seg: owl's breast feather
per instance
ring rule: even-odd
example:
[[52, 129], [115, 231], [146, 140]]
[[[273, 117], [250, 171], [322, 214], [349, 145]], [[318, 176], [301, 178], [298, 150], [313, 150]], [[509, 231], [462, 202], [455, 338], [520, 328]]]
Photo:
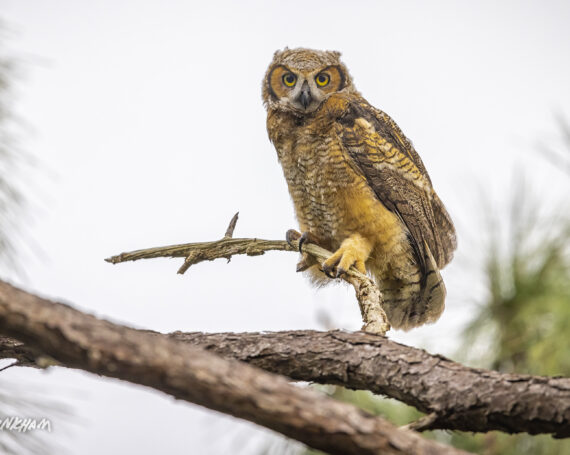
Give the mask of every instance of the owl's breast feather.
[[361, 234], [383, 250], [392, 250], [395, 242], [406, 240], [400, 220], [380, 202], [368, 185], [364, 177], [353, 169], [346, 157], [341, 141], [331, 129], [328, 135], [316, 134], [312, 125], [308, 124], [298, 131], [296, 135], [291, 134], [290, 140], [281, 143], [281, 148], [278, 152], [301, 230], [311, 232], [323, 241], [323, 246], [336, 249], [344, 239], [355, 233]]

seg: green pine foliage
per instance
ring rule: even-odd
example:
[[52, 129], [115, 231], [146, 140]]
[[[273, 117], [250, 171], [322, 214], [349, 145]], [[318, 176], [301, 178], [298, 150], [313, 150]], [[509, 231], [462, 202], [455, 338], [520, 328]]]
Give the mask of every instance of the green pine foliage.
[[[465, 342], [459, 356], [462, 360], [502, 372], [551, 376], [570, 376], [570, 359], [567, 348], [570, 337], [570, 220], [568, 201], [563, 201], [563, 205], [547, 214], [521, 180], [515, 187], [514, 196], [510, 204], [510, 217], [507, 229], [502, 231], [497, 217], [490, 220], [489, 238], [484, 265], [487, 295], [478, 307], [477, 314], [465, 333]], [[554, 440], [551, 436], [508, 435], [498, 432], [492, 432], [488, 434], [472, 436], [455, 432], [451, 437], [450, 444], [477, 453], [492, 455], [531, 454], [560, 455], [570, 453], [570, 440]], [[487, 346], [483, 355], [476, 358], [470, 356], [468, 346]], [[570, 155], [570, 140], [568, 150]]]

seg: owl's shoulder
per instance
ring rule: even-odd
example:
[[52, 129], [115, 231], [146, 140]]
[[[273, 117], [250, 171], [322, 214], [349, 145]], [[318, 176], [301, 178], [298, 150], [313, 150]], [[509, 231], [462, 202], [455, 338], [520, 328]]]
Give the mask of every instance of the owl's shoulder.
[[[330, 95], [324, 103], [317, 116], [319, 120], [335, 124], [339, 130], [343, 130], [350, 129], [359, 134], [377, 134], [381, 136], [390, 136], [397, 132], [403, 136], [395, 123], [387, 114], [373, 106], [357, 92], [340, 92]], [[354, 130], [352, 129], [356, 126], [359, 126]]]
[[357, 112], [371, 107], [358, 92], [343, 90], [329, 95], [315, 115], [316, 119], [327, 119], [330, 121], [342, 121], [346, 118], [351, 116], [358, 115]]
[[432, 185], [430, 177], [419, 155], [416, 151], [412, 143], [405, 135], [393, 119], [385, 112], [373, 106], [359, 94], [339, 93], [330, 97], [326, 104], [327, 111], [334, 120], [338, 134], [342, 139], [344, 146], [348, 148], [355, 147], [360, 151], [362, 142], [366, 142], [368, 146], [363, 149], [371, 154], [384, 153], [390, 149], [394, 161], [401, 161], [405, 158], [411, 162], [421, 176], [421, 179], [429, 189]]

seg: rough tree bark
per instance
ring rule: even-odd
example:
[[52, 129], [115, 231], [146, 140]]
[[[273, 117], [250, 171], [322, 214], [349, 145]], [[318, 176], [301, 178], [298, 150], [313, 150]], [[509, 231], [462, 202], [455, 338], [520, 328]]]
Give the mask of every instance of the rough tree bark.
[[[0, 281], [0, 332], [26, 343], [29, 347], [52, 357], [63, 365], [151, 387], [169, 394], [175, 397], [260, 424], [313, 447], [337, 454], [452, 454], [465, 453], [423, 438], [412, 430], [398, 428], [385, 420], [366, 413], [351, 405], [339, 402], [315, 391], [290, 385], [284, 377], [269, 373], [239, 361], [224, 359], [212, 353], [166, 337], [114, 324], [83, 313], [65, 305], [40, 298]], [[12, 346], [12, 352], [16, 353], [17, 346]]]
[[[482, 432], [498, 430], [510, 433], [525, 432], [532, 434], [551, 433], [556, 437], [570, 437], [570, 379], [506, 374], [463, 366], [442, 356], [429, 354], [423, 350], [405, 346], [384, 338], [363, 333], [303, 331], [287, 331], [268, 333], [227, 333], [211, 334], [175, 332], [164, 336], [191, 344], [227, 357], [246, 362], [268, 371], [284, 375], [296, 380], [338, 385], [354, 389], [367, 390], [397, 399], [431, 415], [423, 424], [416, 426], [417, 430], [442, 429]], [[23, 343], [7, 337], [0, 337], [0, 358], [15, 358], [25, 366], [33, 366], [38, 355]], [[159, 333], [150, 331], [146, 333], [163, 336]]]
[[551, 433], [556, 437], [570, 437], [570, 378], [532, 376], [528, 375], [502, 374], [494, 371], [466, 367], [439, 355], [432, 355], [423, 350], [399, 344], [388, 339], [361, 332], [353, 333], [338, 331], [325, 332], [311, 331], [290, 331], [273, 333], [228, 333], [212, 334], [173, 332], [169, 337], [188, 342], [224, 356], [247, 362], [261, 368], [299, 380], [339, 385], [354, 389], [364, 389], [400, 400], [422, 411], [434, 415], [427, 424], [416, 429], [446, 429], [479, 432], [498, 430], [510, 433], [525, 432], [532, 434]]

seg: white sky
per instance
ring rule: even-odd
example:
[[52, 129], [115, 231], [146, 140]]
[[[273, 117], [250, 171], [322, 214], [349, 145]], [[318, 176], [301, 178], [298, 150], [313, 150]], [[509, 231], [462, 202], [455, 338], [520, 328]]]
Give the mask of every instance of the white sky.
[[[241, 211], [235, 235], [278, 239], [296, 223], [282, 173], [265, 130], [265, 114], [261, 101], [261, 80], [275, 50], [288, 45], [340, 50], [360, 91], [373, 104], [389, 113], [415, 144], [459, 229], [458, 259], [444, 272], [449, 294], [445, 315], [433, 326], [391, 336], [404, 342], [450, 354], [469, 315], [469, 300], [480, 293], [481, 285], [468, 271], [481, 244], [478, 230], [485, 215], [477, 204], [481, 187], [497, 205], [505, 200], [515, 167], [528, 173], [546, 201], [564, 198], [562, 175], [536, 155], [536, 142], [555, 140], [554, 112], [570, 113], [570, 5], [567, 1], [403, 2], [286, 2], [80, 1], [0, 0], [0, 15], [9, 27], [7, 49], [22, 61], [24, 77], [18, 81], [17, 113], [31, 126], [19, 144], [39, 161], [38, 169], [24, 177], [35, 208], [27, 233], [43, 253], [26, 259], [26, 279], [11, 277], [15, 282], [41, 294], [70, 302], [81, 309], [131, 325], [165, 331], [240, 331], [321, 328], [316, 314], [325, 310], [339, 328], [354, 330], [361, 325], [352, 290], [338, 285], [316, 292], [294, 270], [296, 255], [282, 253], [197, 265], [183, 277], [175, 274], [179, 261], [158, 260], [111, 266], [102, 258], [131, 249], [220, 238], [235, 210]], [[72, 404], [76, 417], [56, 421], [56, 429], [47, 439], [77, 453], [225, 453], [251, 453], [255, 444], [269, 437], [251, 425], [235, 426], [235, 419], [219, 416], [146, 389], [63, 369], [41, 372], [13, 369], [2, 372], [2, 381]]]

